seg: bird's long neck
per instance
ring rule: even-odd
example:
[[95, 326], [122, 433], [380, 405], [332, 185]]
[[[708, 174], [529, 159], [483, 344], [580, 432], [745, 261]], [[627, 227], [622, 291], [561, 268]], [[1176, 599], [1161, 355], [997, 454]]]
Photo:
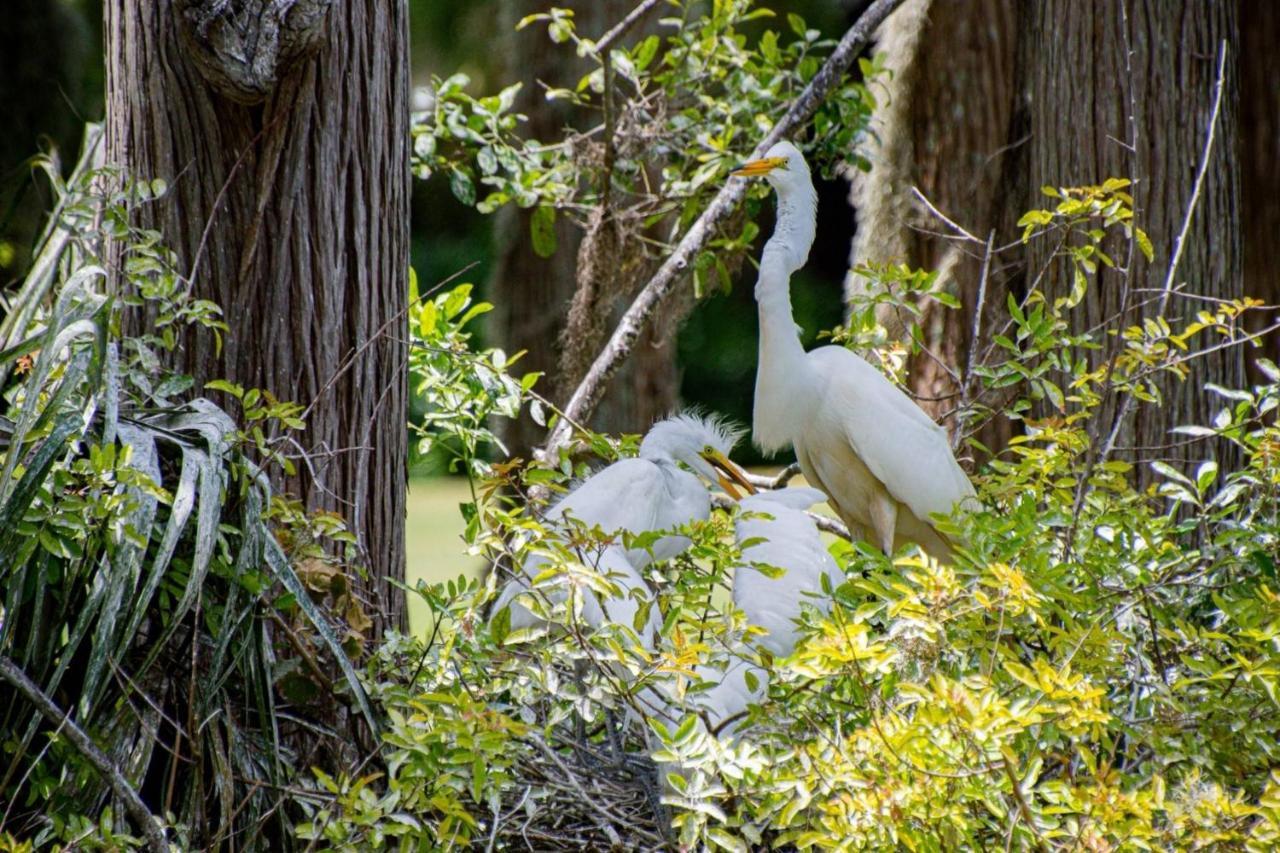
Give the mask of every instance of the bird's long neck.
[[759, 355], [753, 419], [753, 438], [766, 452], [780, 449], [790, 443], [791, 398], [805, 365], [799, 330], [794, 322], [790, 297], [790, 276], [805, 263], [814, 237], [815, 223], [812, 199], [798, 203], [780, 194], [777, 225], [762, 254], [759, 276], [755, 291], [759, 316]]

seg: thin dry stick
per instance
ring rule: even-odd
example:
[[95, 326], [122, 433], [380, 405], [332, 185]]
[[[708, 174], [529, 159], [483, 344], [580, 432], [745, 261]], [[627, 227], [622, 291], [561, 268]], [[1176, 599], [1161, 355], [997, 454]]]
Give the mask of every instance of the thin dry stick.
[[[961, 398], [957, 410], [962, 411], [969, 406], [969, 389], [974, 377], [974, 363], [982, 326], [982, 322], [994, 243], [996, 233], [994, 229], [989, 232], [985, 248], [981, 269], [977, 298], [964, 374], [961, 385]], [[952, 436], [952, 450], [958, 449], [964, 435], [962, 421]]]
[[138, 794], [111, 761], [75, 723], [8, 657], [0, 656], [0, 675], [20, 692], [53, 724], [60, 727], [74, 747], [79, 751], [108, 783], [114, 793], [123, 803], [130, 816], [146, 836], [150, 848], [161, 853], [169, 849], [158, 819], [151, 813]]
[[618, 24], [607, 32], [595, 45], [593, 49], [595, 53], [599, 54], [610, 48], [650, 11], [658, 5], [661, 0], [643, 0]]
[[[716, 227], [734, 211], [745, 195], [746, 181], [730, 180], [718, 193], [703, 213], [688, 230], [676, 248], [638, 294], [564, 408], [564, 414], [550, 434], [544, 447], [534, 454], [543, 462], [554, 462], [562, 448], [568, 445], [572, 428], [570, 420], [585, 422], [602, 396], [606, 383], [631, 352], [649, 317], [681, 278], [696, 255], [714, 235]], [[756, 147], [754, 156], [760, 156], [774, 144], [806, 123], [839, 82], [850, 65], [870, 39], [872, 32], [903, 0], [876, 0], [845, 34], [837, 47], [810, 83], [792, 103], [783, 117]]]
[[[1208, 127], [1207, 137], [1193, 186], [1192, 194], [1187, 206], [1182, 223], [1174, 244], [1174, 248], [1163, 286], [1163, 293], [1156, 313], [1163, 316], [1173, 289], [1173, 284], [1192, 218], [1197, 207], [1206, 174], [1212, 157], [1223, 94], [1226, 62], [1228, 49], [1226, 40], [1222, 40], [1220, 47], [1217, 74], [1214, 89], [1214, 101]], [[1099, 461], [1105, 461], [1112, 451], [1123, 425], [1132, 406], [1134, 398], [1131, 394], [1124, 397], [1109, 434], [1099, 455]]]

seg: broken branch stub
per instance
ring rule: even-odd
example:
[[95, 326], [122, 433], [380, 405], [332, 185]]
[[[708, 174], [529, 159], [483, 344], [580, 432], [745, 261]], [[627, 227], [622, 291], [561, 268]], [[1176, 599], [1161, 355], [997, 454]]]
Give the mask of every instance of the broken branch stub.
[[193, 65], [208, 84], [221, 95], [238, 103], [250, 105], [264, 101], [293, 67], [308, 57], [323, 43], [325, 17], [334, 0], [180, 0], [177, 6], [182, 43]]

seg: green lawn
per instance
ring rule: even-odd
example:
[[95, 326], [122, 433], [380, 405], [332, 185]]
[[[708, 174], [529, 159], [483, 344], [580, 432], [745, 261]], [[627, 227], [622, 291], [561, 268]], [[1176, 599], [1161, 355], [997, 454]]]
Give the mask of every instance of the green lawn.
[[[461, 535], [465, 526], [458, 505], [471, 499], [466, 479], [459, 477], [412, 477], [409, 484], [406, 533], [407, 559], [406, 577], [411, 588], [420, 579], [433, 583], [455, 578], [461, 574], [477, 574], [483, 567], [479, 559], [466, 555]], [[416, 596], [410, 593], [408, 601], [411, 630], [418, 631], [427, 628], [425, 604]]]

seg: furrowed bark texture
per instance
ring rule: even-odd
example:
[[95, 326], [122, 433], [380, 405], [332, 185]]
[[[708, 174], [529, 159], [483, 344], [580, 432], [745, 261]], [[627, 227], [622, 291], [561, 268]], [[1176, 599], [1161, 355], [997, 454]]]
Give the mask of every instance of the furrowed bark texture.
[[[1187, 284], [1187, 291], [1227, 300], [1243, 295], [1237, 140], [1236, 20], [1234, 2], [1127, 0], [1123, 8], [1116, 3], [1043, 0], [1032, 4], [1021, 35], [1028, 43], [1019, 56], [1028, 64], [1016, 76], [1028, 84], [1027, 182], [1021, 210], [1046, 205], [1038, 187], [1099, 184], [1109, 177], [1133, 177], [1136, 218], [1154, 243], [1155, 261], [1149, 265], [1137, 252], [1128, 285], [1130, 307], [1154, 294], [1134, 290], [1163, 288], [1176, 237], [1182, 227], [1209, 130], [1221, 42], [1229, 43], [1221, 114], [1214, 130], [1216, 140], [1174, 282]], [[1206, 381], [1237, 388], [1243, 383], [1243, 356], [1237, 347], [1194, 362], [1188, 380], [1162, 379], [1163, 406], [1136, 406], [1116, 441], [1119, 456], [1161, 457], [1141, 450], [1170, 443], [1169, 429], [1179, 424], [1209, 424], [1222, 401], [1203, 389]], [[1120, 314], [1126, 287], [1118, 272], [1103, 270], [1089, 289], [1074, 327], [1086, 329]], [[1050, 296], [1067, 293], [1072, 285], [1066, 264], [1049, 264], [1051, 241], [1032, 241], [1025, 256], [1028, 276], [1050, 265], [1042, 289]], [[1176, 317], [1191, 317], [1206, 304], [1174, 296], [1166, 312], [1176, 329]], [[1125, 326], [1155, 311], [1150, 307], [1129, 312]], [[1124, 148], [1133, 133], [1128, 117], [1133, 111], [1137, 141], [1132, 154]], [[1121, 265], [1126, 259], [1119, 244], [1107, 248]]]
[[[1214, 128], [1214, 146], [1174, 280], [1190, 292], [1221, 299], [1239, 298], [1246, 263], [1257, 291], [1271, 296], [1276, 242], [1272, 166], [1279, 142], [1267, 132], [1276, 90], [1260, 57], [1273, 13], [1249, 9], [1250, 33], [1245, 35], [1246, 111], [1252, 126], [1244, 157], [1256, 174], [1240, 192], [1235, 57], [1239, 55], [1235, 2], [1128, 0], [982, 0], [979, 12], [971, 2], [932, 0], [917, 43], [893, 27], [919, 18], [920, 0], [910, 0], [879, 33], [910, 66], [894, 96], [910, 100], [896, 111], [905, 127], [888, 127], [874, 155], [905, 160], [890, 164], [882, 189], [855, 197], [867, 252], [890, 247], [898, 260], [939, 270], [966, 305], [963, 313], [929, 308], [924, 317], [925, 342], [945, 365], [962, 366], [973, 346], [981, 353], [1005, 320], [1006, 296], [1020, 298], [1043, 269], [1049, 274], [1035, 284], [1052, 297], [1070, 289], [1068, 266], [1050, 259], [1055, 246], [1045, 238], [993, 258], [979, 338], [972, 341], [982, 246], [961, 244], [909, 231], [911, 224], [946, 233], [947, 226], [900, 201], [915, 183], [938, 208], [982, 240], [994, 229], [999, 245], [1016, 238], [1018, 218], [1028, 209], [1053, 205], [1038, 188], [1101, 183], [1109, 177], [1133, 177], [1137, 219], [1155, 244], [1155, 263], [1137, 257], [1127, 282], [1116, 270], [1098, 274], [1072, 323], [1075, 329], [1129, 326], [1154, 313], [1157, 304], [1139, 305], [1162, 287], [1190, 201], [1209, 131], [1220, 45], [1229, 42], [1222, 109]], [[1221, 402], [1202, 388], [1207, 381], [1235, 387], [1245, 380], [1239, 348], [1196, 360], [1186, 381], [1162, 377], [1163, 406], [1133, 406], [1116, 440], [1121, 456], [1154, 458], [1176, 424], [1208, 423]], [[912, 361], [911, 383], [923, 402], [936, 415], [948, 409], [953, 383], [931, 355], [920, 355]], [[1013, 425], [998, 418], [975, 436], [997, 453], [1006, 445]], [[1174, 295], [1165, 312], [1175, 325], [1208, 304]], [[1114, 403], [1102, 413], [1095, 437], [1101, 446], [1118, 413]], [[1126, 247], [1116, 239], [1105, 250], [1123, 265]], [[1249, 242], [1242, 253], [1241, 228]]]
[[[388, 582], [404, 575], [404, 499], [406, 479], [405, 280], [408, 264], [408, 46], [406, 2], [373, 0], [272, 2], [260, 0], [106, 0], [108, 159], [140, 178], [164, 178], [171, 188], [163, 200], [139, 210], [139, 225], [157, 228], [190, 275], [194, 294], [218, 302], [230, 327], [218, 355], [211, 335], [185, 335], [178, 365], [201, 381], [222, 377], [312, 407], [300, 438], [311, 456], [295, 476], [275, 485], [302, 497], [309, 508], [335, 511], [345, 517], [367, 551], [376, 630], [403, 623], [403, 596]], [[239, 58], [222, 69], [222, 79], [209, 69], [232, 54]]]

